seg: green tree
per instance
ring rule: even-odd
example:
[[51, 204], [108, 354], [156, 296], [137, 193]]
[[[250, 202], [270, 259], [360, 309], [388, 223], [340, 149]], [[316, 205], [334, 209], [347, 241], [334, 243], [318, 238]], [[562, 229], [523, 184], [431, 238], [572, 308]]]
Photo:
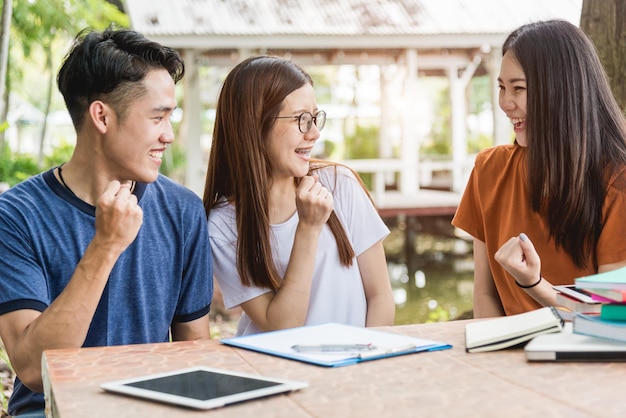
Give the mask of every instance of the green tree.
[[10, 187], [26, 179], [39, 172], [40, 170], [36, 161], [31, 155], [13, 153], [9, 146], [5, 144], [0, 149], [0, 183], [7, 183]]
[[[4, 100], [4, 114], [0, 116], [0, 120], [5, 121], [8, 107], [8, 99], [12, 86], [12, 80], [19, 82], [23, 79], [24, 68], [32, 68], [23, 61], [37, 53], [43, 55], [40, 73], [46, 77], [46, 84], [39, 101], [35, 101], [35, 105], [47, 116], [50, 110], [56, 68], [66, 47], [66, 42], [63, 42], [63, 49], [55, 47], [57, 43], [71, 39], [83, 28], [102, 29], [112, 24], [124, 27], [129, 25], [128, 17], [120, 10], [119, 2], [112, 3], [102, 0], [54, 0], [44, 1], [12, 0], [13, 5], [12, 9], [9, 51]], [[40, 149], [38, 163], [43, 163], [42, 147], [47, 127], [45, 119], [40, 136]]]
[[450, 100], [450, 91], [448, 86], [440, 90], [435, 103], [435, 117], [431, 129], [429, 140], [425, 141], [422, 145], [420, 153], [425, 156], [446, 155], [451, 155], [451, 135], [450, 124], [452, 116], [452, 110]]
[[[359, 159], [378, 158], [378, 149], [379, 127], [372, 125], [363, 125], [357, 124], [354, 134], [348, 135], [345, 136], [345, 159]], [[359, 173], [362, 179], [371, 191], [372, 181], [372, 173]]]
[[[12, 0], [3, 0], [1, 9], [0, 32], [0, 121], [7, 119], [3, 116], [7, 113], [5, 110], [7, 102], [5, 98], [6, 77], [8, 60], [9, 34], [10, 24], [12, 12]], [[3, 138], [3, 133], [6, 128], [6, 122], [0, 124], [0, 146], [2, 146]]]

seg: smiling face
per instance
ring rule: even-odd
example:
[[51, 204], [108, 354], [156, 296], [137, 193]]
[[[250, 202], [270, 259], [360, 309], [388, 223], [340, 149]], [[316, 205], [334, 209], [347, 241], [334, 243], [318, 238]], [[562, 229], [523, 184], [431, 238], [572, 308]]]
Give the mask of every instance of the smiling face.
[[310, 154], [320, 134], [314, 123], [309, 131], [305, 135], [299, 130], [297, 117], [304, 112], [309, 112], [315, 116], [318, 111], [313, 87], [309, 83], [292, 92], [284, 99], [279, 117], [295, 116], [292, 118], [286, 118], [276, 119], [267, 144], [267, 151], [272, 167], [275, 181], [281, 178], [303, 177], [308, 173], [309, 169]]
[[511, 121], [513, 125], [517, 141], [520, 146], [527, 146], [526, 128], [527, 96], [526, 79], [525, 74], [520, 64], [511, 52], [507, 51], [503, 57], [500, 72], [498, 79], [499, 87], [499, 106], [506, 114]]
[[122, 119], [113, 116], [113, 121], [107, 130], [103, 153], [114, 176], [121, 179], [131, 179], [148, 183], [156, 180], [161, 163], [163, 154], [168, 144], [174, 142], [174, 135], [170, 117], [176, 106], [174, 81], [166, 70], [159, 69], [150, 71], [143, 81], [145, 88], [145, 93], [129, 104]]

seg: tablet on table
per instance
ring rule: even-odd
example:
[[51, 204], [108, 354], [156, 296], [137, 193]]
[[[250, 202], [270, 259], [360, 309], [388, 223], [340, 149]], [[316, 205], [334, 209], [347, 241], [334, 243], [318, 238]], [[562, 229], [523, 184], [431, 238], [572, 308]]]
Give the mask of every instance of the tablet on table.
[[164, 373], [154, 374], [102, 383], [100, 387], [106, 391], [199, 409], [208, 409], [220, 407], [229, 404], [300, 389], [307, 387], [308, 383], [212, 368], [198, 366]]

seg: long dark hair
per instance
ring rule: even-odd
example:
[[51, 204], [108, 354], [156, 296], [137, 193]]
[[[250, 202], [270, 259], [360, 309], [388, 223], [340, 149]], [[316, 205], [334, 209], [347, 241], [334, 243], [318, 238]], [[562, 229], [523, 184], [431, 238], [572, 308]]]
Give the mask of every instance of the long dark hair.
[[[610, 182], [626, 166], [626, 121], [612, 93], [605, 73], [593, 44], [583, 31], [571, 23], [559, 19], [523, 25], [509, 35], [503, 46], [503, 54], [509, 52], [518, 60], [525, 74], [527, 86], [527, 121], [528, 177], [530, 189], [530, 204], [533, 210], [545, 216], [551, 237], [559, 248], [565, 249], [579, 268], [587, 266], [591, 254], [594, 268], [598, 267], [596, 248], [603, 225], [603, 205]], [[616, 184], [623, 189], [625, 184]]]
[[[225, 198], [235, 206], [238, 238], [237, 255], [237, 270], [244, 285], [266, 287], [276, 290], [280, 287], [281, 280], [273, 261], [271, 248], [268, 193], [272, 176], [272, 168], [266, 150], [266, 143], [284, 100], [289, 94], [307, 84], [313, 85], [311, 77], [293, 62], [278, 57], [260, 56], [244, 60], [231, 70], [223, 83], [216, 108], [216, 116], [203, 199], [207, 219], [211, 209], [218, 205], [221, 199]], [[354, 252], [341, 222], [333, 211], [327, 222], [336, 239], [342, 264], [347, 266], [353, 263]], [[311, 166], [317, 164], [312, 160]]]

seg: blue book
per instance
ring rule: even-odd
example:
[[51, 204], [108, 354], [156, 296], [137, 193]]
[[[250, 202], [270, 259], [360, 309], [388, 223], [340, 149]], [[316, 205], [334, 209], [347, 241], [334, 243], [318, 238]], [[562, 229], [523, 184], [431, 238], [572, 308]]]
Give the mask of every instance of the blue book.
[[579, 313], [575, 313], [573, 320], [573, 332], [577, 334], [581, 334], [595, 337], [599, 337], [617, 341], [626, 342], [626, 321], [620, 321], [603, 319], [598, 315], [591, 315]]
[[577, 288], [588, 289], [626, 289], [626, 267], [623, 268], [582, 277], [575, 279], [575, 285]]
[[229, 338], [219, 340], [224, 344], [267, 354], [327, 367], [336, 367], [356, 364], [361, 362], [414, 353], [440, 350], [452, 348], [449, 344], [374, 329], [331, 323], [306, 326]]

